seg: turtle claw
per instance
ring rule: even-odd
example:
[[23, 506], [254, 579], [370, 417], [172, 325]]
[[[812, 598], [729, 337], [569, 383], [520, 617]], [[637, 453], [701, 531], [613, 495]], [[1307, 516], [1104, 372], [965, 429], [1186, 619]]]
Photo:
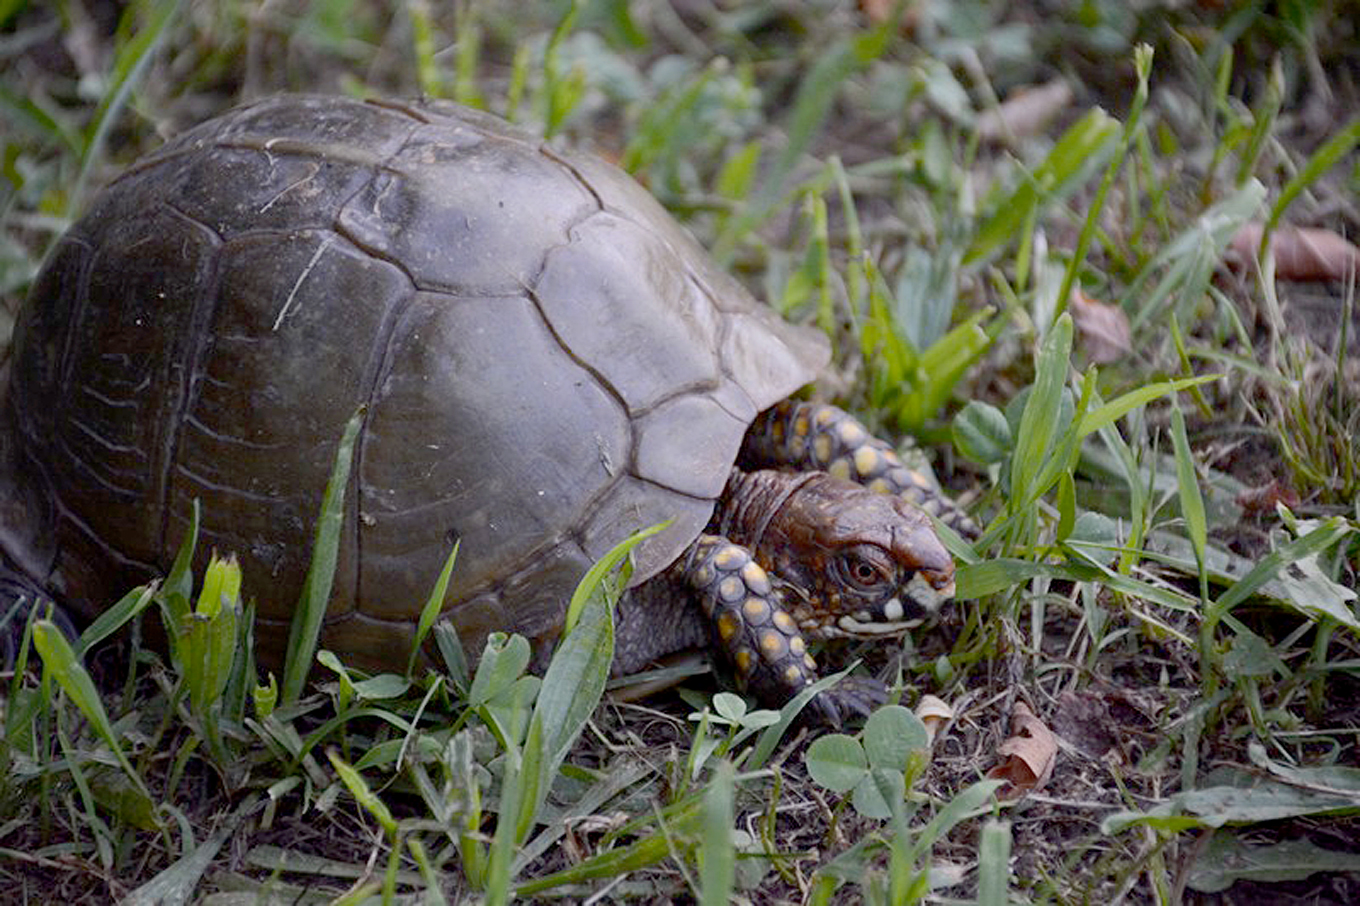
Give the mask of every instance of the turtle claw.
[[837, 729], [843, 725], [844, 717], [841, 706], [836, 696], [829, 690], [824, 690], [812, 698], [800, 715], [811, 724]]
[[887, 701], [888, 689], [883, 683], [873, 678], [858, 676], [848, 676], [842, 678], [835, 686], [820, 693], [810, 704], [814, 714], [822, 723], [832, 726], [842, 726], [847, 719], [865, 720], [876, 709]]

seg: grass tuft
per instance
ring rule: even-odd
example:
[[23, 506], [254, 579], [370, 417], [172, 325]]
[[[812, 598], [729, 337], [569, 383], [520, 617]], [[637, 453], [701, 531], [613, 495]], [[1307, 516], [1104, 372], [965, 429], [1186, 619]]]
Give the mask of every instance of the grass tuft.
[[[1356, 764], [1359, 720], [1360, 392], [1354, 274], [1307, 281], [1282, 265], [1284, 237], [1308, 227], [1342, 250], [1360, 234], [1355, 25], [1339, 4], [1027, 3], [457, 4], [317, 2], [300, 13], [146, 0], [122, 6], [0, 3], [0, 350], [42, 258], [103, 182], [166, 136], [248, 98], [281, 91], [448, 96], [619, 160], [735, 274], [789, 317], [817, 324], [833, 339], [835, 366], [816, 389], [890, 435], [911, 432], [984, 529], [977, 539], [942, 531], [958, 561], [958, 605], [909, 643], [817, 651], [832, 684], [845, 663], [901, 685], [900, 697], [859, 728], [812, 737], [796, 718], [812, 691], [775, 713], [698, 678], [640, 705], [606, 698], [612, 601], [627, 580], [625, 548], [600, 563], [573, 600], [571, 627], [541, 678], [526, 639], [498, 634], [471, 664], [451, 626], [434, 620], [458, 568], [456, 545], [412, 616], [419, 642], [402, 674], [367, 675], [319, 647], [361, 415], [339, 446], [282, 683], [255, 669], [251, 602], [269, 583], [199, 549], [197, 512], [164, 578], [126, 593], [72, 642], [40, 606], [0, 617], [25, 643], [0, 688], [0, 888], [17, 901], [457, 902], [526, 900], [980, 902], [1360, 901]], [[1063, 740], [1043, 789], [1003, 803], [989, 779], [1019, 702]], [[927, 732], [909, 707], [929, 691], [955, 716]], [[1017, 114], [1029, 85], [1066, 101], [1031, 120]]]

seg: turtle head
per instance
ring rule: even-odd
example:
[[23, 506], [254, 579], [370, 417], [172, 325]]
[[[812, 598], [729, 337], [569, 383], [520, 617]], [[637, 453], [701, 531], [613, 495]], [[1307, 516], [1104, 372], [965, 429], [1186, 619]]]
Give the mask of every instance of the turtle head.
[[818, 638], [871, 638], [898, 634], [935, 616], [954, 591], [954, 564], [925, 514], [899, 497], [875, 492], [860, 485], [822, 473], [793, 474], [758, 471], [747, 476], [755, 484], [770, 483], [771, 490], [753, 495], [764, 504], [743, 508], [760, 513], [748, 535], [755, 554], [780, 585], [786, 607], [804, 634]]

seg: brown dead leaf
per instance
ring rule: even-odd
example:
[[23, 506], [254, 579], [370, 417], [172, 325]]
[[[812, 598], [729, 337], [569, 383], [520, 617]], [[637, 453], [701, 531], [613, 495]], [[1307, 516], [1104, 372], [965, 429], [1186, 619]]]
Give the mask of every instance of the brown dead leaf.
[[[881, 24], [888, 19], [895, 4], [893, 0], [860, 0], [859, 5], [860, 9], [868, 20], [875, 25]], [[911, 34], [919, 21], [921, 12], [919, 4], [908, 4], [902, 9], [900, 27], [903, 33]]]
[[1249, 515], [1256, 515], [1273, 512], [1277, 504], [1282, 504], [1292, 509], [1298, 507], [1300, 500], [1298, 493], [1287, 483], [1277, 479], [1273, 479], [1265, 485], [1245, 488], [1235, 498], [1236, 503]]
[[[1360, 274], [1360, 248], [1335, 232], [1326, 229], [1279, 226], [1271, 234], [1269, 250], [1275, 261], [1275, 273], [1278, 278], [1299, 281], [1345, 280]], [[1242, 268], [1255, 262], [1264, 229], [1262, 222], [1254, 221], [1243, 225], [1232, 239], [1225, 257], [1232, 266]]]
[[594, 854], [593, 839], [618, 829], [630, 820], [624, 812], [617, 812], [607, 815], [599, 814], [565, 818], [565, 826], [564, 847], [572, 863], [576, 864]]
[[870, 21], [875, 24], [881, 24], [886, 20], [892, 9], [893, 4], [892, 0], [860, 0], [859, 6], [861, 10]]
[[1069, 307], [1079, 334], [1081, 345], [1091, 363], [1106, 364], [1116, 361], [1131, 352], [1131, 329], [1127, 315], [1120, 307], [1095, 300], [1074, 286], [1069, 301]]
[[1041, 788], [1048, 780], [1052, 772], [1058, 749], [1056, 739], [1051, 732], [1023, 702], [1017, 702], [1011, 716], [1011, 736], [998, 746], [998, 753], [1004, 760], [987, 772], [989, 778], [1006, 781], [1007, 785], [999, 791], [998, 796], [1004, 799], [1014, 799]]
[[1056, 80], [1039, 86], [1032, 86], [1018, 89], [996, 108], [985, 111], [977, 118], [978, 135], [983, 141], [1000, 142], [1041, 133], [1048, 124], [1073, 101], [1073, 91], [1064, 80]]

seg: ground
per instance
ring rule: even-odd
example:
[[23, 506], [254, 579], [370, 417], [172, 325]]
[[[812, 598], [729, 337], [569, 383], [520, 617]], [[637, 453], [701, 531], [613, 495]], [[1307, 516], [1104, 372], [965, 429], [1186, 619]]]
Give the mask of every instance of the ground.
[[[505, 897], [610, 901], [871, 902], [964, 899], [1047, 902], [1346, 903], [1360, 901], [1356, 567], [1357, 490], [1356, 252], [1360, 75], [1355, 15], [1346, 4], [710, 2], [549, 4], [512, 16], [488, 4], [264, 3], [256, 5], [86, 2], [0, 6], [0, 115], [6, 180], [0, 200], [0, 343], [46, 250], [102, 183], [160, 140], [243, 100], [283, 90], [444, 96], [472, 102], [620, 162], [685, 222], [723, 266], [791, 318], [819, 324], [835, 341], [836, 369], [817, 386], [895, 441], [908, 435], [985, 530], [956, 544], [960, 597], [939, 621], [902, 645], [854, 645], [819, 653], [825, 662], [904, 679], [903, 705], [933, 694], [953, 711], [928, 746], [886, 768], [874, 759], [839, 792], [826, 783], [828, 733], [794, 723], [768, 752], [755, 750], [758, 724], [704, 671], [676, 691], [542, 720], [583, 727], [528, 828], [516, 828], [501, 778], [529, 776], [514, 684], [469, 706], [447, 677], [353, 686], [325, 668], [310, 695], [271, 712], [237, 673], [215, 709], [194, 705], [184, 661], [126, 631], [85, 658], [112, 724], [67, 684], [41, 686], [36, 656], [0, 689], [0, 901], [168, 901], [327, 902], [347, 892], [414, 903]], [[887, 818], [866, 815], [855, 778], [903, 784]], [[999, 799], [974, 786], [996, 768], [1042, 775]], [[1263, 270], [1248, 225], [1277, 221]], [[265, 594], [266, 577], [244, 576], [245, 597]]]

